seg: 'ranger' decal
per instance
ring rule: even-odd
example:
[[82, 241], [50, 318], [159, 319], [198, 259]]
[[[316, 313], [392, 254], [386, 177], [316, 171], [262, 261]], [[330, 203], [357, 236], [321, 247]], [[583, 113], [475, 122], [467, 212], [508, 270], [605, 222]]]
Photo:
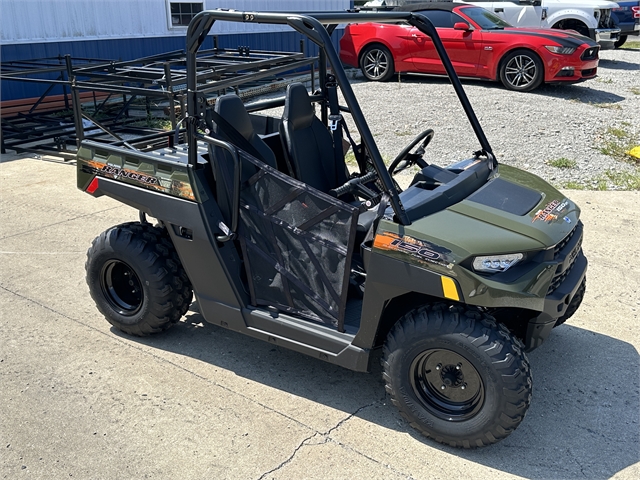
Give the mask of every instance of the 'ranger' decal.
[[[569, 205], [569, 201], [566, 199], [561, 200], [563, 201], [554, 200], [549, 203], [542, 209], [538, 210], [532, 219], [532, 223], [540, 220], [547, 223], [552, 223], [558, 219], [558, 214], [565, 210]], [[564, 222], [571, 223], [570, 219], [567, 220], [568, 217], [564, 216]]]

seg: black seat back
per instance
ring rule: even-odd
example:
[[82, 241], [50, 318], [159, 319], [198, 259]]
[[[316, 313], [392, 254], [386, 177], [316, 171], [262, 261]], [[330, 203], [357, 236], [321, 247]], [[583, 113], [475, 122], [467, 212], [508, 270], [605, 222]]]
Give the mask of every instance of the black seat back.
[[[235, 132], [229, 130], [229, 126], [244, 138], [259, 155], [259, 160], [274, 168], [277, 168], [275, 154], [256, 133], [248, 113], [242, 101], [237, 95], [227, 94], [217, 99], [214, 109], [230, 126], [221, 125], [213, 120], [210, 125], [215, 136], [244, 150], [244, 146], [233, 140]], [[233, 188], [234, 166], [232, 158], [226, 150], [218, 147], [213, 147], [213, 166], [216, 182], [216, 195], [218, 204], [225, 221], [230, 222], [232, 215], [231, 209]], [[241, 182], [246, 181], [258, 171], [254, 165], [245, 161], [242, 164], [242, 173]]]
[[305, 183], [321, 191], [325, 192], [342, 185], [348, 180], [348, 171], [343, 157], [335, 158], [332, 137], [326, 127], [315, 115], [314, 109], [305, 86], [299, 83], [295, 83], [288, 86], [280, 132], [286, 157], [290, 166], [292, 176]]

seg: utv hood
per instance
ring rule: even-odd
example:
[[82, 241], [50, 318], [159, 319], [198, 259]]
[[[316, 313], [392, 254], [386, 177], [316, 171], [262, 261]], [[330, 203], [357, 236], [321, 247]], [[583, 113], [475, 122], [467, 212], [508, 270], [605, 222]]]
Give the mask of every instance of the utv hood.
[[541, 248], [547, 248], [556, 244], [569, 234], [575, 227], [579, 219], [580, 211], [576, 204], [567, 198], [560, 192], [541, 178], [526, 171], [504, 165], [500, 165], [498, 174], [478, 190], [461, 202], [450, 207], [451, 211], [529, 238], [540, 243]]
[[377, 233], [400, 238], [403, 242], [422, 245], [434, 253], [431, 262], [449, 268], [471, 256], [546, 250], [558, 244], [579, 224], [579, 208], [560, 192], [539, 177], [524, 171], [501, 164], [497, 174], [464, 200], [437, 212], [417, 219], [406, 227], [382, 218]]

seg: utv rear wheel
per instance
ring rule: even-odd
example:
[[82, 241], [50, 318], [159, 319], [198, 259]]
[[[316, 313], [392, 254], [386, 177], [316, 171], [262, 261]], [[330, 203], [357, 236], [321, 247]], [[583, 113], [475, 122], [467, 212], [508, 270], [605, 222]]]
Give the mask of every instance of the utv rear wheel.
[[437, 305], [432, 307], [424, 307], [411, 311], [399, 320], [386, 338], [383, 357], [383, 376], [393, 404], [415, 429], [441, 443], [457, 447], [474, 448], [494, 443], [507, 436], [521, 423], [530, 404], [532, 385], [529, 364], [522, 345], [503, 325], [497, 324], [492, 317], [474, 310]]
[[381, 45], [373, 45], [366, 48], [361, 57], [360, 62], [361, 69], [365, 77], [370, 80], [377, 81], [387, 81], [394, 75], [394, 61], [391, 52], [385, 47]]
[[508, 53], [502, 60], [500, 64], [499, 77], [504, 86], [508, 89], [518, 91], [530, 91], [538, 87], [544, 81], [544, 66], [537, 54], [529, 50], [523, 49], [519, 49]]
[[166, 232], [161, 229], [150, 225], [133, 222], [112, 227], [95, 239], [87, 254], [86, 271], [90, 293], [100, 311], [113, 326], [129, 334], [143, 336], [166, 329], [178, 321], [187, 310], [192, 299], [192, 288], [175, 250]]

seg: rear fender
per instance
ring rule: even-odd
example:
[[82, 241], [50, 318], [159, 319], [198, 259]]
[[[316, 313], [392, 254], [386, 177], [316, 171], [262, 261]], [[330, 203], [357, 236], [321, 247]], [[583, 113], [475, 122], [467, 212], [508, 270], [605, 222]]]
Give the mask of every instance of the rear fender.
[[216, 241], [216, 236], [225, 234], [220, 226], [222, 218], [208, 186], [205, 182], [203, 169], [198, 169], [192, 173], [193, 182], [203, 200], [201, 203], [172, 196], [128, 184], [109, 178], [98, 177], [97, 186], [93, 192], [93, 196], [108, 196], [160, 220], [166, 227], [192, 285], [202, 314], [207, 321], [214, 323], [216, 319], [225, 318], [228, 328], [239, 331], [246, 328], [240, 308], [248, 304], [248, 298], [242, 287], [240, 275], [241, 263], [233, 241], [222, 243]]

